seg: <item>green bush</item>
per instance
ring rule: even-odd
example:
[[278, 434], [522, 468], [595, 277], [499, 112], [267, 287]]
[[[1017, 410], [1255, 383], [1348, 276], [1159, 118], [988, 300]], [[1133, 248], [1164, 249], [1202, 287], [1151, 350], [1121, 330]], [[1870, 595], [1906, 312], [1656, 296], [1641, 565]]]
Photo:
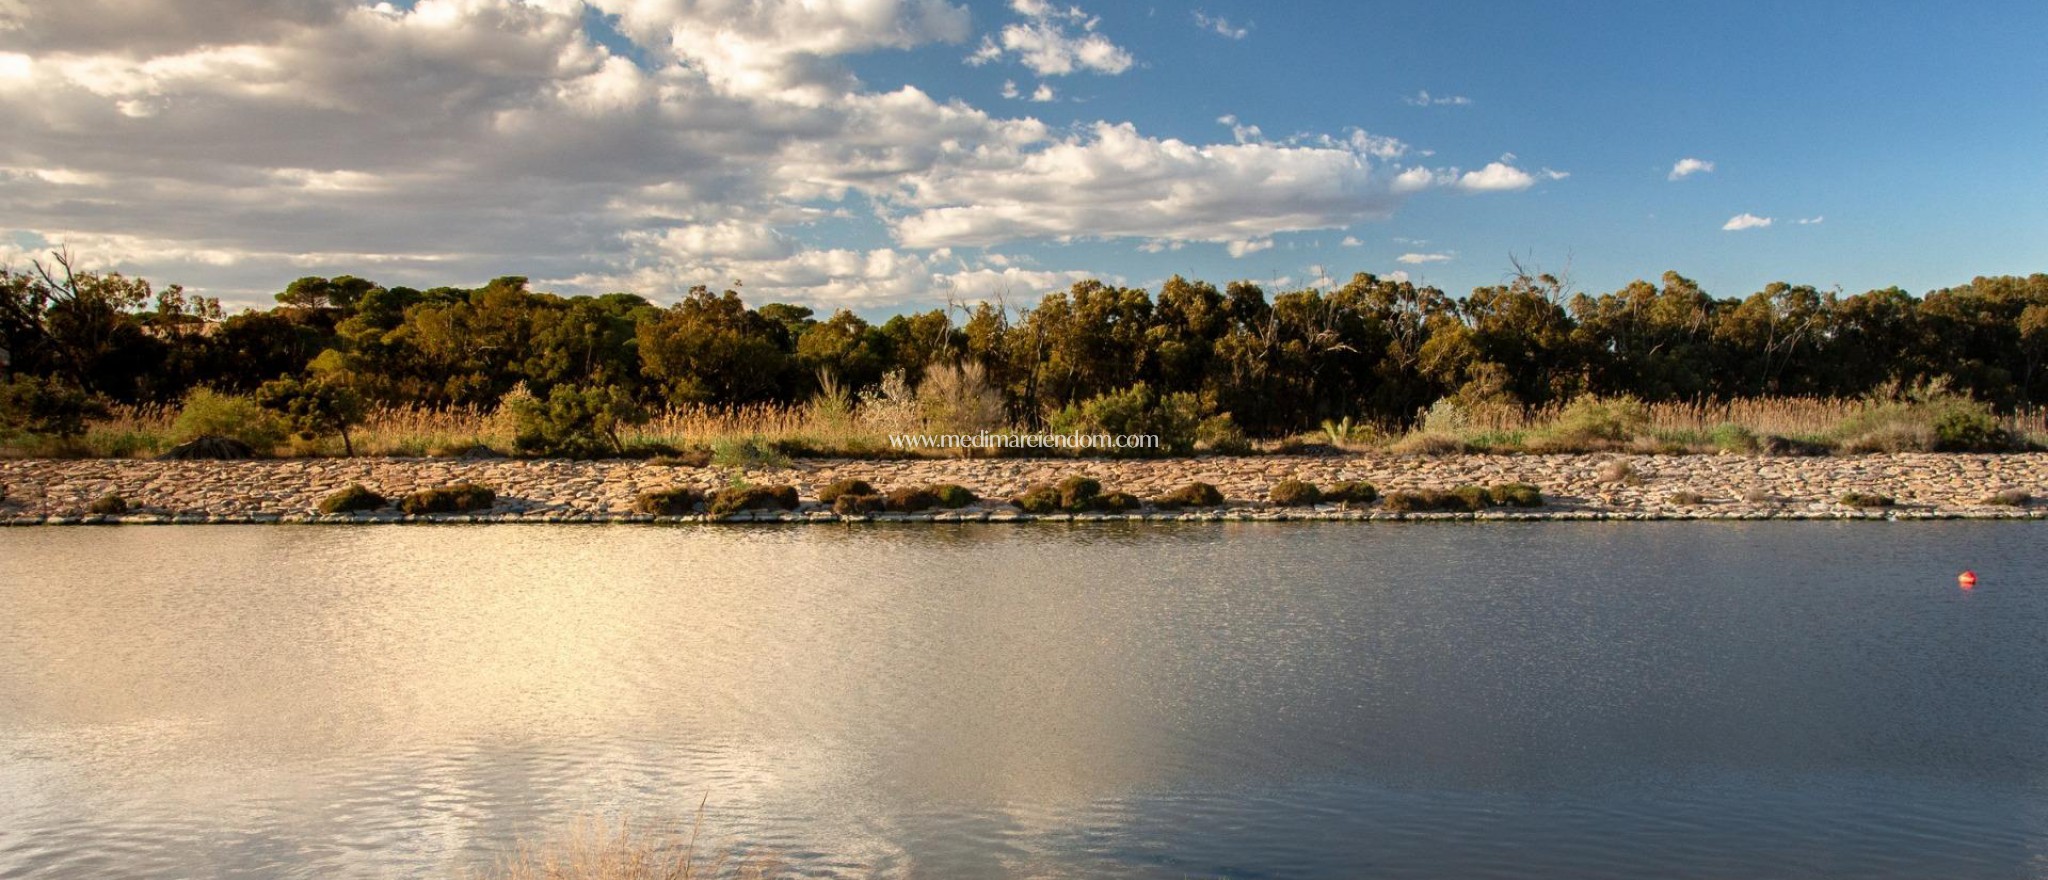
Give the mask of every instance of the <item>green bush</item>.
[[1537, 433], [1532, 445], [1539, 448], [1561, 450], [1587, 450], [1611, 448], [1626, 443], [1649, 426], [1649, 409], [1640, 401], [1633, 397], [1598, 398], [1586, 396], [1574, 400], [1561, 412], [1556, 420]]
[[448, 486], [421, 490], [403, 497], [399, 502], [399, 509], [408, 514], [450, 513], [475, 511], [488, 509], [496, 502], [495, 490], [474, 484], [462, 483]]
[[1895, 506], [1895, 498], [1884, 494], [1856, 492], [1852, 491], [1841, 496], [1839, 500], [1843, 505], [1858, 508], [1880, 508]]
[[1101, 494], [1102, 484], [1094, 478], [1076, 475], [1067, 478], [1058, 485], [1059, 507], [1070, 512], [1078, 512], [1091, 509], [1096, 498]]
[[580, 389], [560, 384], [552, 389], [545, 401], [529, 395], [508, 396], [515, 436], [513, 448], [519, 455], [576, 458], [595, 458], [620, 455], [625, 449], [619, 429], [644, 423], [649, 415], [624, 391], [615, 387]]
[[1453, 499], [1452, 508], [1476, 512], [1492, 505], [1493, 497], [1486, 489], [1473, 485], [1464, 485], [1453, 488], [1448, 494]]
[[381, 509], [389, 504], [389, 499], [359, 484], [353, 484], [326, 497], [318, 504], [318, 510], [325, 514], [333, 514]]
[[703, 492], [693, 487], [677, 487], [646, 492], [636, 496], [634, 509], [637, 513], [666, 516], [688, 515], [695, 512], [697, 508], [706, 499]]
[[1167, 494], [1154, 499], [1152, 503], [1157, 507], [1169, 509], [1184, 507], [1194, 507], [1203, 508], [1221, 506], [1224, 502], [1224, 497], [1215, 486], [1202, 482], [1192, 482]]
[[912, 513], [927, 510], [938, 505], [939, 500], [935, 494], [922, 487], [901, 487], [890, 491], [885, 495], [888, 508], [893, 511]]
[[1939, 414], [1933, 424], [1935, 451], [1950, 452], [1996, 452], [2010, 449], [2015, 445], [2013, 439], [2001, 426], [1998, 419], [1985, 405], [1973, 401], [1968, 405], [1952, 406]]
[[1269, 489], [1269, 500], [1272, 504], [1280, 506], [1312, 506], [1321, 500], [1322, 494], [1315, 485], [1304, 481], [1290, 479], [1278, 482]]
[[248, 397], [221, 394], [206, 388], [197, 388], [188, 394], [172, 427], [174, 438], [180, 444], [203, 437], [223, 437], [243, 443], [259, 454], [273, 450], [286, 436], [284, 425], [276, 415]]
[[714, 515], [723, 516], [746, 510], [793, 510], [799, 505], [798, 495], [794, 486], [778, 485], [774, 486], [737, 486], [720, 490], [712, 495], [709, 504], [709, 512]]
[[1379, 493], [1373, 484], [1360, 481], [1340, 481], [1323, 492], [1323, 501], [1351, 504], [1371, 504], [1379, 498]]
[[1461, 486], [1451, 490], [1435, 489], [1423, 489], [1411, 492], [1390, 492], [1383, 501], [1383, 505], [1388, 511], [1403, 512], [1456, 511], [1475, 512], [1485, 509], [1493, 502], [1488, 491], [1476, 486]]
[[99, 400], [76, 386], [56, 379], [22, 375], [0, 384], [0, 433], [23, 433], [72, 440], [85, 434], [89, 420], [106, 416], [106, 408]]
[[353, 446], [350, 429], [362, 422], [367, 413], [364, 402], [353, 390], [337, 382], [314, 380], [306, 381], [286, 377], [264, 383], [253, 396], [260, 405], [277, 413], [285, 428], [301, 441], [311, 442], [329, 433], [339, 434], [343, 442], [345, 455], [353, 456]]
[[936, 499], [937, 506], [948, 509], [958, 509], [974, 504], [980, 500], [974, 492], [958, 484], [943, 483], [930, 485], [927, 489]]
[[649, 460], [649, 464], [667, 467], [683, 467], [702, 468], [710, 465], [713, 458], [712, 450], [703, 448], [681, 449], [673, 454], [656, 456]]
[[873, 494], [841, 494], [835, 498], [832, 505], [835, 513], [842, 515], [867, 515], [887, 509], [887, 498]]
[[1533, 508], [1542, 506], [1544, 502], [1541, 492], [1535, 485], [1521, 482], [1494, 485], [1487, 491], [1488, 501], [1495, 506], [1505, 506], [1525, 508]]
[[875, 488], [865, 480], [849, 478], [844, 478], [835, 481], [819, 489], [817, 495], [819, 501], [828, 504], [834, 503], [839, 497], [847, 495], [864, 496], [877, 495]]
[[127, 501], [120, 495], [109, 492], [96, 499], [87, 506], [88, 513], [99, 515], [119, 515], [127, 512], [129, 508]]
[[1028, 487], [1011, 501], [1025, 512], [1036, 514], [1050, 514], [1060, 509], [1062, 505], [1060, 489], [1049, 484], [1035, 484]]
[[712, 443], [710, 463], [724, 467], [753, 468], [784, 468], [789, 466], [790, 460], [788, 456], [777, 450], [773, 444], [759, 437], [741, 438], [720, 438]]
[[1742, 454], [1751, 454], [1761, 450], [1761, 440], [1755, 432], [1741, 425], [1730, 423], [1723, 423], [1712, 428], [1707, 435], [1708, 441], [1719, 451]]

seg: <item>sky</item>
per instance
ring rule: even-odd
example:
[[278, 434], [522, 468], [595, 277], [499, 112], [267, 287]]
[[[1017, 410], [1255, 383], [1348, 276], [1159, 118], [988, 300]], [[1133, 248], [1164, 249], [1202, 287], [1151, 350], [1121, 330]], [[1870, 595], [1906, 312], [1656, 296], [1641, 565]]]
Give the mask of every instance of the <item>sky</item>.
[[870, 316], [999, 297], [1016, 306], [1085, 278], [1152, 288], [1173, 275], [1286, 289], [1340, 284], [1356, 272], [1407, 278], [1461, 295], [1524, 266], [1566, 276], [1573, 288], [1598, 293], [1675, 269], [1717, 296], [1744, 296], [1776, 280], [1854, 292], [1896, 285], [1916, 294], [1986, 275], [2048, 272], [2048, 77], [2038, 60], [2048, 3], [1551, 3], [945, 0], [176, 0], [0, 0], [0, 261], [17, 268], [59, 246], [88, 268], [127, 272], [253, 306], [299, 276], [353, 274], [389, 285], [474, 285], [507, 274], [563, 294], [629, 290], [666, 303], [696, 284]]

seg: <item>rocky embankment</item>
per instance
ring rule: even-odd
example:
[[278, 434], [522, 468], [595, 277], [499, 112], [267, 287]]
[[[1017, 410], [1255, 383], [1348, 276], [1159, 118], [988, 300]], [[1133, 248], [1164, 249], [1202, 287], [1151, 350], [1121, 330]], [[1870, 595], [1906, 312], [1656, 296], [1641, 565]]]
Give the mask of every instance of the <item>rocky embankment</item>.
[[[457, 521], [636, 522], [658, 519], [632, 512], [637, 495], [686, 485], [712, 491], [742, 480], [755, 485], [794, 484], [805, 501], [798, 510], [742, 513], [738, 521], [839, 521], [828, 507], [815, 502], [817, 489], [839, 478], [863, 478], [881, 489], [933, 483], [960, 483], [989, 501], [964, 510], [862, 517], [880, 520], [1305, 519], [1623, 519], [2048, 518], [2048, 504], [1994, 505], [1987, 500], [2001, 489], [2048, 495], [2048, 454], [1913, 454], [1802, 458], [1584, 455], [1415, 457], [1368, 455], [1223, 457], [1160, 460], [1030, 459], [876, 461], [798, 460], [785, 468], [698, 468], [629, 461], [389, 459], [311, 459], [242, 461], [0, 460], [0, 524]], [[1270, 486], [1287, 478], [1327, 485], [1342, 480], [1366, 480], [1386, 492], [1520, 481], [1541, 487], [1544, 507], [1457, 514], [1395, 514], [1373, 505], [1279, 508], [1265, 502]], [[1228, 503], [1214, 510], [1031, 516], [1004, 502], [1028, 486], [1076, 475], [1094, 476], [1107, 488], [1148, 498], [1198, 480], [1220, 488]], [[323, 497], [355, 483], [391, 497], [460, 481], [496, 489], [497, 504], [482, 513], [406, 516], [394, 510], [327, 516], [316, 512]], [[1840, 503], [1847, 492], [1891, 496], [1896, 506], [1868, 510]], [[88, 513], [89, 504], [110, 492], [126, 501], [129, 511], [115, 516]]]

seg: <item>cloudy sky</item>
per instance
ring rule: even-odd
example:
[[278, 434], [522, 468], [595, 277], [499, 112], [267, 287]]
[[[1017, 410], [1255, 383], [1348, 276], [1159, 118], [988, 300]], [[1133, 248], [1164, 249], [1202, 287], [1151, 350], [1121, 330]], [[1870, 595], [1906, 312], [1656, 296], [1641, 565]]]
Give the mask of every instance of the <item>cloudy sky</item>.
[[513, 273], [560, 292], [632, 290], [665, 300], [694, 284], [740, 285], [752, 302], [781, 300], [881, 314], [956, 298], [1022, 301], [1085, 276], [1150, 286], [1173, 274], [1292, 287], [1397, 271], [1457, 293], [1500, 280], [1514, 256], [1600, 291], [1676, 268], [1720, 295], [1741, 295], [1777, 279], [1857, 290], [1896, 284], [1917, 292], [1987, 274], [2048, 271], [2048, 79], [2037, 63], [2048, 3], [1777, 3], [1107, 2], [903, 0], [0, 0], [0, 256], [15, 265], [61, 243], [86, 262], [256, 303], [301, 274], [356, 274], [389, 284], [471, 284]]

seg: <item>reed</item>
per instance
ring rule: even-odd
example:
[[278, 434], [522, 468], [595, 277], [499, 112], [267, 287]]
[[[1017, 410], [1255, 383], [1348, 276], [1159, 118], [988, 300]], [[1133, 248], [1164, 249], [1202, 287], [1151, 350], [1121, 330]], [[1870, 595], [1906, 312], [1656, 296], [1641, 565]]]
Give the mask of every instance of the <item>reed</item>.
[[770, 858], [725, 852], [708, 855], [700, 852], [701, 808], [697, 820], [687, 828], [638, 828], [624, 820], [579, 819], [565, 835], [546, 843], [522, 845], [515, 854], [485, 873], [470, 875], [473, 880], [764, 880], [778, 875], [781, 866]]

